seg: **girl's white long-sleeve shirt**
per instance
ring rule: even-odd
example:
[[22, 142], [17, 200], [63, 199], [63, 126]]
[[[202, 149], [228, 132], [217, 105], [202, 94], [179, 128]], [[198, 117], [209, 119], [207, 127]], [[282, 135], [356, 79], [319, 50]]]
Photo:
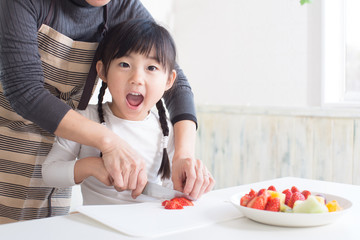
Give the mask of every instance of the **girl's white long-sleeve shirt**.
[[[107, 102], [103, 106], [106, 126], [118, 135], [137, 151], [138, 154], [143, 157], [146, 166], [148, 181], [151, 182], [171, 186], [171, 180], [162, 183], [161, 179], [157, 174], [162, 160], [163, 150], [162, 142], [163, 134], [157, 113], [151, 111], [143, 121], [131, 121], [122, 119], [114, 116]], [[59, 188], [71, 186], [75, 185], [74, 178], [74, 167], [77, 159], [94, 156], [100, 156], [100, 151], [96, 148], [80, 144], [63, 138], [57, 137], [52, 149], [43, 163], [42, 170], [43, 178], [46, 185]], [[89, 177], [81, 183], [81, 189], [83, 197], [83, 205], [106, 204], [120, 204], [147, 201], [153, 200], [141, 194], [136, 200], [132, 199], [130, 191], [117, 192], [112, 186], [108, 187], [93, 177]], [[96, 105], [89, 105], [86, 110], [78, 112], [89, 119], [99, 122], [98, 114]], [[167, 148], [169, 159], [172, 159], [174, 152], [174, 141], [172, 124], [168, 121], [169, 131], [169, 139]]]

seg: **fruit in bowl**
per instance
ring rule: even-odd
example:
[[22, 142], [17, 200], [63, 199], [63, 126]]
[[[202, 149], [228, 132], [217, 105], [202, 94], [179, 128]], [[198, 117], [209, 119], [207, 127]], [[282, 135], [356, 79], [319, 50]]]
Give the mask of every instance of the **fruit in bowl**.
[[240, 201], [240, 205], [246, 207], [256, 209], [276, 212], [295, 213], [322, 213], [338, 211], [342, 209], [336, 200], [328, 202], [323, 195], [313, 195], [310, 191], [306, 190], [301, 191], [296, 187], [294, 186], [290, 189], [286, 189], [281, 192], [277, 191], [274, 186], [271, 186], [266, 189], [260, 189], [257, 193], [255, 190], [251, 189], [249, 193], [241, 197]]

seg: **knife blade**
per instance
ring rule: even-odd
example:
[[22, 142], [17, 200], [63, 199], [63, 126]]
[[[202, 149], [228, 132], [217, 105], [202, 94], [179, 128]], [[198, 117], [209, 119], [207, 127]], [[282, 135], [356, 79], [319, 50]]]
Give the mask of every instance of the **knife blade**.
[[166, 188], [158, 184], [154, 183], [148, 182], [145, 187], [142, 193], [143, 194], [154, 198], [161, 199], [171, 199], [177, 197], [184, 197], [190, 200], [194, 201], [194, 199], [188, 195], [183, 193], [179, 191], [174, 190], [169, 188]]

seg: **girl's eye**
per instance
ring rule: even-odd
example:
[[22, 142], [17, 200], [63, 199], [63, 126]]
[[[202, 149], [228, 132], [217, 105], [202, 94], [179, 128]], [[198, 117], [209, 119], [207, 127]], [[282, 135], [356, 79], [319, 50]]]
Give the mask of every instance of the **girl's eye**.
[[120, 64], [119, 62], [120, 67], [126, 68], [129, 67], [129, 64], [125, 62], [121, 62]]
[[153, 71], [157, 70], [157, 67], [155, 66], [150, 66], [149, 65], [148, 70]]

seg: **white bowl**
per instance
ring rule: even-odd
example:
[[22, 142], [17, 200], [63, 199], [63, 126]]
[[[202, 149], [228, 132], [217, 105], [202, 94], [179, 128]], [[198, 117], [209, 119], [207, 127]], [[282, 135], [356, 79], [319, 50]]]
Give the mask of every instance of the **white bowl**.
[[[340, 211], [325, 213], [292, 213], [276, 212], [261, 210], [245, 207], [240, 205], [240, 200], [247, 192], [244, 193], [239, 193], [232, 196], [230, 200], [234, 206], [238, 209], [248, 218], [255, 221], [266, 224], [278, 226], [295, 227], [305, 227], [318, 226], [327, 224], [332, 223], [337, 220], [345, 214], [352, 206], [352, 202], [344, 198], [334, 195], [322, 193], [328, 201], [336, 200], [343, 209]], [[312, 192], [313, 195], [321, 193]]]

